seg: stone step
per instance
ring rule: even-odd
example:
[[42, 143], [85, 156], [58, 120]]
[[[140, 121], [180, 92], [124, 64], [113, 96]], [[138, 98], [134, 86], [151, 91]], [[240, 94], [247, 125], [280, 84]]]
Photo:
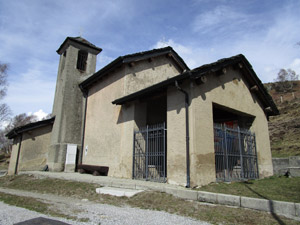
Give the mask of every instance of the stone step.
[[287, 169], [291, 176], [294, 177], [300, 177], [300, 167], [288, 167]]

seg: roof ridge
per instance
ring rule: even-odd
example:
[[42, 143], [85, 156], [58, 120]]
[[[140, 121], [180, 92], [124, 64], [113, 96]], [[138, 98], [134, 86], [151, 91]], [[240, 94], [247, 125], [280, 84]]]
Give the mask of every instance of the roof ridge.
[[147, 58], [156, 57], [165, 54], [169, 54], [169, 53], [173, 54], [173, 55], [176, 60], [176, 64], [177, 62], [182, 69], [182, 70], [189, 69], [182, 58], [175, 52], [171, 46], [166, 46], [168, 47], [159, 48], [146, 51], [139, 52], [131, 54], [120, 56], [112, 61], [110, 63], [103, 67], [91, 76], [79, 84], [79, 87], [83, 90], [88, 86], [93, 83], [93, 82], [106, 74], [111, 70], [114, 68], [123, 64], [134, 62], [147, 59]]
[[171, 46], [167, 46], [167, 47], [160, 48], [156, 48], [144, 51], [133, 53], [127, 54], [119, 57], [125, 58], [130, 57], [143, 55], [148, 54], [154, 52], [160, 51], [171, 50], [169, 51], [173, 50], [174, 51], [172, 47]]
[[63, 46], [69, 41], [74, 41], [72, 42], [78, 43], [82, 45], [86, 46], [97, 51], [98, 52], [97, 54], [101, 52], [103, 50], [85, 39], [79, 36], [75, 37], [70, 37], [68, 36], [60, 46], [56, 52], [59, 54], [62, 54], [61, 49], [62, 51]]

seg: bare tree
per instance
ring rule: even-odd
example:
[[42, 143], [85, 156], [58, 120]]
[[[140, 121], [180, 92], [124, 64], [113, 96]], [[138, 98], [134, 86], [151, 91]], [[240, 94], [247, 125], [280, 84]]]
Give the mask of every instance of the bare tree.
[[4, 152], [9, 153], [11, 150], [12, 141], [6, 138], [8, 137], [4, 136], [13, 129], [30, 123], [38, 121], [38, 120], [37, 116], [33, 115], [28, 115], [24, 113], [23, 113], [13, 117], [9, 122], [9, 123], [4, 129], [0, 130], [0, 150], [1, 148]]
[[299, 76], [300, 75], [297, 75], [295, 71], [290, 69], [284, 70], [286, 69], [280, 69], [280, 70], [277, 75], [277, 78], [273, 81], [277, 82], [275, 86], [275, 90], [278, 92], [285, 92], [290, 91], [293, 89], [294, 85], [294, 81], [298, 80]]
[[[7, 88], [7, 75], [8, 65], [0, 62], [0, 100], [1, 100], [6, 96]], [[11, 114], [11, 111], [7, 104], [3, 103], [1, 103], [0, 106], [0, 123], [2, 123], [8, 119]]]
[[17, 115], [12, 118], [10, 122], [7, 126], [6, 129], [9, 131], [13, 129], [18, 127], [23, 126], [32, 122], [34, 122], [38, 121], [38, 120], [37, 116], [33, 115], [28, 115], [24, 113]]
[[8, 65], [4, 63], [1, 63], [0, 61], [0, 100], [4, 98], [2, 97], [5, 97], [7, 89], [7, 75]]

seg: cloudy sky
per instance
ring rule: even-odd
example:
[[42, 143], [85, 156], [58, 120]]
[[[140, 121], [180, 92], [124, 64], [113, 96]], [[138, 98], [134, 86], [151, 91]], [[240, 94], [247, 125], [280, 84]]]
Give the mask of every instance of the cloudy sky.
[[103, 49], [97, 60], [97, 70], [119, 56], [169, 45], [173, 47], [191, 68], [215, 61], [221, 58], [228, 57], [241, 53], [245, 55], [253, 66], [260, 79], [264, 82], [269, 82], [274, 80], [280, 68], [290, 68], [300, 74], [300, 43], [300, 13], [300, 0], [294, 0], [186, 0], [79, 0], [0, 0], [0, 62], [9, 64], [9, 81], [8, 94], [4, 100], [11, 108], [14, 115], [22, 113], [35, 113], [39, 115], [46, 113], [51, 113], [55, 88], [59, 57], [56, 51], [67, 36], [81, 36]]

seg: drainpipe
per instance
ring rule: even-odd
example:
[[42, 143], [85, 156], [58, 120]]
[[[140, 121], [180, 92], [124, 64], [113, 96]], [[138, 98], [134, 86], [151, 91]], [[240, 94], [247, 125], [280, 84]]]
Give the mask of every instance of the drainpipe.
[[83, 119], [82, 130], [81, 145], [81, 149], [79, 153], [78, 162], [78, 164], [82, 164], [82, 160], [84, 148], [84, 139], [85, 133], [86, 117], [87, 107], [88, 95], [88, 91], [83, 91], [83, 95], [85, 103], [84, 104], [84, 110]]
[[186, 160], [187, 172], [186, 170], [187, 176], [187, 183], [186, 188], [189, 188], [190, 186], [190, 170], [189, 147], [189, 115], [188, 111], [189, 107], [189, 96], [187, 92], [180, 87], [179, 86], [177, 81], [175, 81], [175, 85], [177, 89], [185, 95], [185, 103], [186, 121]]
[[14, 174], [17, 175], [18, 169], [19, 160], [20, 154], [21, 146], [23, 135], [23, 133], [21, 133], [20, 136], [20, 142], [18, 148], [17, 158], [16, 161], [15, 170]]

